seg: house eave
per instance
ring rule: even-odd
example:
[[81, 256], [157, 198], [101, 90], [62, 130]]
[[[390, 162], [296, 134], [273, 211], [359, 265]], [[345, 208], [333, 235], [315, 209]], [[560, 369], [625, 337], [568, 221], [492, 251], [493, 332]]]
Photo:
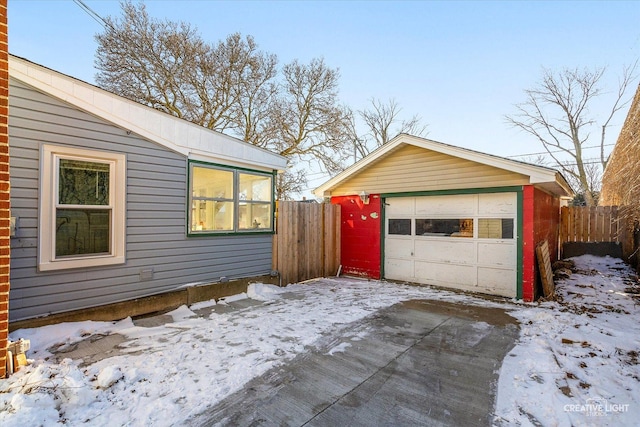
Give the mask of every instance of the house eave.
[[494, 167], [527, 176], [530, 184], [544, 186], [546, 190], [558, 196], [572, 196], [573, 192], [564, 178], [556, 170], [542, 166], [534, 165], [450, 145], [405, 134], [400, 134], [386, 144], [380, 147], [361, 160], [318, 187], [314, 191], [315, 197], [330, 197], [333, 190], [350, 177], [364, 169], [369, 165], [390, 154], [399, 147], [406, 144], [412, 145], [444, 154]]
[[138, 135], [186, 157], [193, 156], [203, 156], [213, 160], [234, 161], [281, 171], [286, 168], [287, 162], [284, 157], [235, 138], [203, 127], [116, 95], [90, 84], [39, 65], [13, 55], [9, 55], [9, 73], [10, 77], [49, 95], [107, 121], [127, 131]]

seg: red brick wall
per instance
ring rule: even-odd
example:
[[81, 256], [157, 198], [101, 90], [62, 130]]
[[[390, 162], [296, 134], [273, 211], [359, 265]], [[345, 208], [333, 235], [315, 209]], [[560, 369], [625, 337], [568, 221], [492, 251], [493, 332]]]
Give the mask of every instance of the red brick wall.
[[0, 378], [4, 378], [6, 374], [6, 351], [8, 335], [9, 285], [10, 212], [9, 169], [8, 136], [8, 94], [9, 90], [8, 57], [7, 0], [0, 0]]
[[640, 86], [637, 87], [636, 93], [603, 176], [601, 197], [599, 202], [600, 206], [617, 205], [624, 205], [630, 208], [633, 216], [640, 219], [640, 175], [637, 170], [640, 162]]
[[625, 223], [626, 232], [633, 233], [633, 245], [623, 244], [624, 257], [640, 271], [640, 251], [636, 250], [640, 247], [640, 233], [638, 229], [640, 220], [640, 175], [638, 166], [640, 162], [640, 87], [639, 85], [607, 166], [603, 175], [601, 195], [599, 205], [604, 206], [617, 205], [625, 207], [618, 212]]
[[332, 198], [331, 203], [341, 205], [341, 257], [342, 273], [374, 279], [380, 279], [381, 253], [380, 243], [381, 239], [381, 200], [379, 195], [370, 195], [369, 204], [364, 204], [358, 196], [341, 196]]

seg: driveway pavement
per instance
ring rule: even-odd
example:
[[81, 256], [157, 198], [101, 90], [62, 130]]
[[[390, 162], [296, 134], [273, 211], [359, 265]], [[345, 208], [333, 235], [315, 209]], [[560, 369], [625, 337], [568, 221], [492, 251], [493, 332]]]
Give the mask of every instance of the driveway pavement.
[[186, 425], [202, 426], [223, 425], [246, 426], [427, 426], [435, 425], [478, 426], [491, 424], [498, 374], [502, 360], [514, 345], [520, 330], [515, 320], [501, 309], [468, 306], [437, 301], [413, 300], [384, 309], [356, 324], [342, 335], [329, 337], [317, 346], [284, 366], [272, 370], [248, 383], [244, 388], [203, 413], [187, 421]]

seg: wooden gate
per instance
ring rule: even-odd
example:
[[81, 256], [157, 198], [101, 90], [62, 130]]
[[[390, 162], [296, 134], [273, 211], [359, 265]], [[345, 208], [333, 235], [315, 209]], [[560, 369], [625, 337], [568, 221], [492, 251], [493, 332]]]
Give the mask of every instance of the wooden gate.
[[575, 242], [593, 243], [598, 242], [613, 242], [621, 244], [624, 258], [628, 257], [633, 251], [633, 241], [624, 207], [612, 206], [570, 206], [561, 208], [560, 235], [560, 243]]
[[561, 242], [622, 242], [620, 240], [623, 227], [620, 220], [619, 211], [617, 206], [570, 206], [561, 208], [561, 219], [560, 236]]
[[340, 264], [340, 205], [284, 201], [278, 201], [276, 215], [276, 233], [273, 240], [273, 269], [278, 270], [281, 276], [283, 286], [290, 283], [294, 283], [317, 277], [323, 277], [336, 274]]

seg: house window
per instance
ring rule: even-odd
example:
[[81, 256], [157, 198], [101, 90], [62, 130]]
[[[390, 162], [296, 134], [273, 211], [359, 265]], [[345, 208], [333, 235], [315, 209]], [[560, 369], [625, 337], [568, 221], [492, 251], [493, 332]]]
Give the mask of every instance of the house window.
[[39, 270], [50, 270], [118, 264], [125, 262], [125, 225], [126, 164], [125, 155], [81, 149], [44, 145], [42, 151], [40, 186], [41, 197], [39, 236]]
[[190, 167], [190, 196], [189, 233], [195, 235], [203, 234], [255, 232], [271, 232], [273, 228], [273, 176], [268, 174], [202, 163], [191, 162]]

